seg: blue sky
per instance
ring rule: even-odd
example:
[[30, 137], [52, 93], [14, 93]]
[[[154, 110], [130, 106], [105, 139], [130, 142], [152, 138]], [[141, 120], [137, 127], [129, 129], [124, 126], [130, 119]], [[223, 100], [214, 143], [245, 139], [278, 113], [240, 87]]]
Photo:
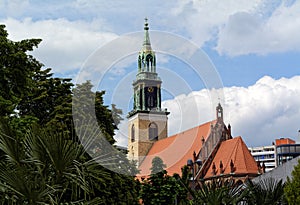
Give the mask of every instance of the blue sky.
[[[171, 112], [169, 119], [169, 133], [173, 134], [214, 118], [214, 107], [219, 99], [211, 99], [211, 93], [221, 91], [224, 95], [223, 104], [226, 123], [231, 123], [234, 136], [241, 135], [248, 146], [270, 145], [276, 138], [287, 137], [297, 140], [300, 118], [300, 76], [300, 1], [258, 0], [249, 1], [243, 0], [237, 2], [233, 0], [222, 1], [212, 0], [138, 1], [130, 0], [124, 1], [120, 0], [112, 1], [86, 0], [52, 1], [0, 0], [0, 23], [6, 25], [11, 40], [20, 40], [26, 38], [42, 38], [43, 42], [32, 54], [47, 67], [51, 67], [55, 75], [63, 77], [72, 77], [75, 83], [80, 75], [86, 80], [91, 72], [82, 72], [101, 48], [113, 41], [131, 33], [142, 36], [145, 16], [149, 19], [151, 41], [155, 44], [156, 36], [151, 34], [152, 31], [169, 33], [191, 42], [207, 55], [206, 62], [211, 61], [224, 87], [213, 91], [203, 81], [188, 64], [178, 57], [163, 53], [158, 50], [159, 45], [152, 47], [157, 50], [158, 66], [158, 72], [163, 81], [164, 106], [168, 108]], [[114, 103], [126, 113], [131, 109], [132, 100], [131, 96], [132, 92], [131, 83], [135, 76], [137, 53], [130, 53], [124, 58], [112, 63], [111, 67], [104, 73], [99, 71], [100, 75], [104, 76], [94, 87], [106, 90], [105, 100], [107, 104]], [[119, 144], [126, 145], [126, 120], [121, 125], [117, 138]], [[93, 77], [97, 78], [98, 74], [95, 70]], [[124, 46], [113, 49], [126, 49]], [[185, 105], [193, 99], [191, 104]]]

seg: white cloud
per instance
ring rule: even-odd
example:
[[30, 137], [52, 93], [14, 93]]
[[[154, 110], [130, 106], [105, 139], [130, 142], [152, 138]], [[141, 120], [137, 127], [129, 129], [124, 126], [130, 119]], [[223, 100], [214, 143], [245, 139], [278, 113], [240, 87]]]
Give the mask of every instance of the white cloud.
[[15, 19], [9, 18], [2, 21], [7, 27], [9, 38], [16, 41], [27, 38], [41, 38], [43, 40], [38, 49], [34, 49], [33, 55], [47, 67], [52, 67], [55, 73], [64, 73], [64, 72], [77, 69], [81, 67], [89, 55], [91, 55], [96, 49], [117, 37], [115, 33], [102, 32], [98, 30], [101, 29], [101, 23], [96, 21], [87, 23], [82, 21], [69, 21], [65, 19], [46, 20], [34, 21], [29, 18], [27, 18], [21, 21]]
[[[253, 1], [243, 0], [238, 3], [234, 0], [224, 1], [213, 0], [207, 1], [190, 0], [159, 4], [151, 2], [127, 3], [121, 1], [101, 3], [94, 1], [79, 0], [71, 2], [57, 4], [43, 3], [34, 5], [27, 1], [20, 3], [16, 1], [4, 1], [4, 5], [0, 8], [4, 13], [1, 22], [6, 24], [10, 37], [14, 40], [37, 37], [44, 39], [39, 48], [34, 51], [35, 56], [48, 67], [52, 67], [54, 72], [61, 73], [79, 68], [90, 54], [101, 46], [115, 38], [122, 32], [142, 31], [143, 17], [148, 16], [151, 29], [161, 29], [165, 31], [173, 31], [193, 40], [200, 47], [211, 41], [216, 44], [216, 48], [219, 53], [233, 56], [253, 53], [266, 54], [272, 52], [281, 52], [300, 49], [300, 41], [298, 37], [300, 33], [300, 2], [276, 4], [263, 0], [257, 0]], [[40, 11], [45, 9], [45, 15]], [[62, 14], [63, 9], [67, 11]]]
[[[266, 54], [276, 52], [281, 52], [299, 50], [300, 44], [300, 40], [298, 37], [300, 34], [300, 1], [289, 2], [285, 1], [277, 1], [257, 0], [253, 1], [243, 0], [238, 2], [233, 0], [225, 1], [212, 0], [208, 1], [187, 0], [185, 1], [178, 1], [175, 7], [171, 11], [171, 16], [168, 18], [169, 24], [175, 31], [188, 36], [200, 46], [203, 46], [206, 42], [211, 42], [216, 45], [216, 50], [221, 54], [225, 54], [231, 56], [244, 55], [252, 53], [259, 54]], [[187, 32], [182, 32], [183, 29]]]
[[263, 145], [270, 144], [275, 138], [284, 137], [290, 137], [295, 139], [299, 125], [298, 123], [300, 119], [300, 97], [296, 97], [300, 95], [300, 88], [297, 86], [300, 82], [300, 76], [296, 76], [290, 79], [282, 78], [278, 80], [275, 80], [267, 76], [262, 78], [253, 85], [246, 89], [234, 88], [225, 88], [225, 96], [230, 99], [226, 104], [225, 108], [228, 112], [229, 119], [233, 126], [236, 135], [242, 135], [247, 143], [250, 145]]
[[266, 54], [276, 52], [295, 51], [299, 51], [300, 44], [300, 40], [298, 37], [300, 34], [300, 2], [296, 1], [293, 5], [287, 5], [283, 3], [280, 6], [276, 8], [272, 15], [266, 18], [262, 16], [257, 15], [257, 13], [243, 12], [238, 12], [230, 16], [224, 27], [220, 30], [216, 49], [217, 49], [219, 53], [227, 54], [232, 56], [252, 53], [261, 54]]
[[[123, 32], [142, 31], [144, 16], [149, 17], [150, 29], [161, 29], [165, 31], [174, 31], [196, 42], [198, 46], [202, 46], [207, 42], [215, 43], [218, 53], [234, 56], [252, 53], [265, 54], [272, 52], [282, 52], [300, 49], [300, 2], [296, 1], [290, 4], [283, 3], [275, 4], [271, 1], [263, 0], [242, 0], [238, 2], [234, 0], [223, 1], [213, 0], [180, 0], [166, 3], [145, 1], [138, 2], [110, 1], [104, 3], [97, 1], [78, 0], [71, 2], [55, 4], [45, 3], [33, 4], [28, 1], [5, 1], [4, 7], [0, 7], [1, 23], [6, 24], [10, 40], [20, 40], [26, 38], [43, 38], [39, 48], [34, 51], [34, 55], [47, 67], [52, 67], [56, 73], [70, 72], [81, 67], [89, 55], [98, 48], [114, 39]], [[293, 136], [299, 121], [299, 87], [299, 77], [276, 80], [266, 77], [260, 80], [254, 85], [247, 88], [239, 87], [224, 88], [226, 99], [224, 106], [225, 110], [226, 121], [232, 123], [234, 134], [242, 135], [248, 144], [269, 144], [275, 137], [286, 136]], [[175, 133], [209, 120], [214, 117], [214, 110], [215, 102], [211, 103], [211, 99], [206, 89], [186, 95], [178, 96], [173, 100], [164, 102], [163, 106], [167, 107], [171, 111], [170, 118], [170, 134]], [[125, 75], [123, 65], [130, 65], [131, 60], [116, 65], [116, 69], [111, 71], [118, 75]], [[186, 55], [188, 47], [178, 45], [178, 40], [165, 46], [176, 47]], [[80, 76], [85, 79], [92, 75], [99, 80], [99, 75], [91, 69], [86, 71]], [[99, 65], [110, 64], [112, 60], [105, 55], [106, 59], [98, 59], [102, 64], [97, 61], [92, 61]], [[156, 42], [154, 33], [151, 37], [153, 49]], [[162, 56], [159, 62], [164, 63], [170, 60]], [[117, 49], [122, 49], [132, 43], [127, 43]], [[158, 41], [162, 47], [163, 39]], [[33, 18], [23, 18], [28, 15]], [[63, 15], [60, 11], [66, 11]], [[6, 15], [12, 18], [2, 17]], [[137, 41], [139, 47], [141, 41]]]
[[[225, 1], [211, 0], [213, 1], [203, 1], [192, 0], [188, 1], [178, 1], [178, 5], [172, 9], [172, 14], [175, 16], [181, 17], [173, 22], [181, 28], [184, 27], [194, 42], [201, 46], [206, 42], [212, 40], [217, 33], [220, 27], [224, 25], [227, 21], [229, 16], [238, 12], [244, 11], [251, 12], [257, 9], [257, 6], [263, 1], [259, 0], [252, 1], [244, 0], [237, 2], [233, 0]], [[172, 18], [169, 20], [172, 21]]]
[[[225, 96], [225, 103], [223, 103], [224, 115], [224, 121], [231, 124], [234, 136], [242, 136], [248, 146], [257, 146], [270, 145], [276, 139], [282, 137], [288, 137], [297, 140], [297, 131], [299, 130], [300, 114], [300, 76], [295, 76], [291, 78], [283, 78], [276, 80], [268, 76], [265, 76], [257, 81], [254, 85], [247, 87], [228, 87], [211, 92], [224, 92]], [[215, 103], [212, 104], [208, 90], [204, 89], [202, 90], [193, 92], [188, 95], [181, 95], [176, 97], [172, 100], [164, 101], [161, 107], [167, 107], [171, 113], [169, 116], [169, 135], [177, 133], [211, 120], [215, 119]], [[122, 136], [117, 136], [118, 142], [125, 146], [127, 142], [127, 124], [126, 120], [121, 128]]]

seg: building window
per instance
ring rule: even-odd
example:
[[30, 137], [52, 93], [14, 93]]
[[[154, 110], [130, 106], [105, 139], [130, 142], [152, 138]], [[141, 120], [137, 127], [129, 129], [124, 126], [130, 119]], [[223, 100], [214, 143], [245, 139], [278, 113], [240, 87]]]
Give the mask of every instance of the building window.
[[158, 140], [158, 129], [156, 124], [154, 123], [150, 123], [149, 128], [149, 140]]
[[135, 128], [134, 123], [131, 128], [131, 142], [134, 142], [135, 140]]
[[150, 108], [154, 107], [154, 103], [153, 96], [149, 96], [148, 99], [148, 105]]

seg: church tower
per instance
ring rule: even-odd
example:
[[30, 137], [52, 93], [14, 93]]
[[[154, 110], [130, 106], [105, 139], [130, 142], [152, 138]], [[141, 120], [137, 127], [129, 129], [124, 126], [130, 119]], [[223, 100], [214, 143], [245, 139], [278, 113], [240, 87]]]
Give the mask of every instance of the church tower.
[[133, 110], [128, 113], [128, 128], [129, 132], [128, 139], [128, 158], [131, 160], [136, 160], [138, 166], [144, 158], [155, 141], [162, 139], [167, 137], [167, 116], [169, 113], [166, 109], [162, 110], [161, 107], [161, 86], [162, 82], [156, 71], [156, 57], [154, 52], [151, 47], [149, 33], [149, 29], [147, 19], [145, 19], [144, 30], [144, 40], [142, 48], [138, 56], [138, 71], [135, 79], [133, 83], [134, 99]]

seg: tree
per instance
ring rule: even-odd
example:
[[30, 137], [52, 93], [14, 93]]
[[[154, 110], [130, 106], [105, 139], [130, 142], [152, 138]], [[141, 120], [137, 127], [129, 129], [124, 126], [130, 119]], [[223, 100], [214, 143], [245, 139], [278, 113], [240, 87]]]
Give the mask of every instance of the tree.
[[[113, 138], [115, 129], [117, 129], [118, 124], [122, 118], [120, 117], [118, 113], [123, 113], [113, 105], [113, 109], [117, 112], [112, 112], [108, 107], [104, 105], [103, 96], [105, 93], [105, 91], [98, 92], [100, 91], [93, 92], [92, 89], [93, 86], [90, 81], [81, 84], [77, 84], [73, 91], [74, 94], [73, 99], [73, 114], [78, 121], [85, 121], [88, 119], [93, 119], [93, 116], [95, 116], [95, 119], [98, 123], [98, 125], [109, 143], [114, 145], [115, 141]], [[114, 118], [119, 120], [116, 121], [115, 122]]]
[[250, 181], [247, 182], [247, 188], [249, 192], [247, 196], [247, 200], [248, 204], [259, 204], [263, 205], [274, 204], [280, 204], [285, 203], [284, 192], [284, 184], [281, 180], [277, 180], [273, 178], [268, 178], [260, 180], [258, 183], [253, 183]]
[[[67, 127], [61, 127], [61, 130], [70, 130], [72, 126], [72, 86], [71, 79], [54, 78], [50, 68], [43, 70], [38, 70], [34, 73], [33, 77], [34, 81], [34, 85], [28, 88], [31, 92], [27, 95], [22, 97], [20, 101], [17, 106], [18, 114], [14, 119], [15, 126], [19, 126], [21, 121], [22, 122], [30, 117], [34, 118], [37, 123], [42, 126], [52, 125], [59, 126], [65, 125]], [[30, 127], [33, 123], [28, 123]], [[25, 130], [27, 126], [23, 126]]]
[[89, 199], [88, 191], [89, 187], [83, 171], [88, 168], [82, 169], [83, 164], [75, 161], [83, 154], [83, 149], [73, 141], [65, 139], [61, 134], [53, 132], [36, 129], [27, 134], [23, 139], [17, 139], [12, 136], [7, 135], [5, 131], [1, 130], [0, 137], [0, 148], [5, 154], [5, 160], [2, 161], [0, 168], [0, 179], [2, 191], [0, 198], [4, 200], [8, 203], [25, 204], [52, 203], [60, 203], [66, 200], [71, 201], [81, 199]]
[[30, 94], [30, 88], [34, 83], [33, 74], [42, 67], [42, 64], [26, 53], [28, 51], [32, 51], [35, 46], [36, 48], [41, 41], [41, 39], [28, 39], [17, 42], [14, 42], [8, 39], [8, 34], [6, 30], [4, 25], [0, 25], [0, 105], [1, 109], [0, 112], [0, 116], [4, 116], [8, 117], [16, 113], [16, 108], [18, 104], [24, 96]]
[[28, 51], [32, 51], [34, 47], [38, 47], [38, 45], [41, 41], [41, 39], [28, 39], [15, 42], [8, 39], [8, 35], [4, 25], [0, 25], [0, 108], [1, 106], [0, 116], [7, 118], [9, 123], [22, 134], [31, 126], [36, 123], [45, 126], [49, 124], [57, 123], [70, 124], [71, 114], [72, 86], [71, 79], [54, 78], [50, 68], [43, 70], [43, 64], [38, 61], [31, 55], [27, 54]]
[[164, 164], [163, 163], [162, 159], [158, 157], [154, 157], [152, 161], [151, 174], [152, 175], [154, 175], [158, 173], [166, 174], [167, 172], [167, 171], [163, 169], [167, 166]]
[[171, 176], [168, 176], [166, 170], [164, 170], [165, 166], [162, 161], [159, 157], [155, 157], [152, 162], [151, 174], [149, 178], [143, 181], [141, 185], [141, 194], [140, 194], [144, 204], [147, 205], [155, 205], [174, 204], [177, 196], [181, 187], [180, 184], [176, 178]]
[[191, 193], [193, 197], [192, 204], [198, 204], [215, 205], [236, 204], [245, 200], [244, 198], [247, 193], [243, 186], [239, 183], [235, 183], [234, 180], [225, 180], [227, 181], [219, 180], [213, 180], [210, 182], [202, 182], [197, 190], [192, 190], [192, 192]]
[[[3, 119], [0, 131], [0, 203], [5, 204], [55, 204], [64, 203], [80, 204], [84, 203], [97, 204], [137, 204], [139, 183], [135, 181], [133, 177], [115, 173], [98, 164], [97, 159], [103, 159], [107, 161], [107, 156], [104, 150], [96, 152], [92, 156], [86, 151], [94, 149], [95, 144], [101, 146], [103, 141], [103, 135], [110, 145], [115, 142], [113, 138], [114, 131], [122, 118], [118, 115], [122, 112], [112, 105], [113, 112], [103, 102], [104, 91], [93, 93], [91, 84], [87, 82], [79, 85], [73, 89], [72, 79], [54, 78], [51, 69], [42, 69], [43, 65], [26, 52], [38, 46], [40, 39], [32, 39], [15, 42], [8, 39], [5, 26], [0, 25], [0, 119]], [[74, 129], [76, 122], [73, 121], [72, 100], [76, 92], [80, 92], [79, 98], [75, 98], [75, 104], [80, 103], [89, 106], [95, 106], [96, 122], [102, 132], [94, 131], [88, 124], [89, 115], [84, 119], [86, 109], [78, 109], [77, 114], [83, 116], [79, 132], [85, 133], [86, 143], [81, 143]], [[127, 160], [121, 154], [115, 156], [110, 162], [112, 166], [125, 170], [124, 174], [135, 170], [118, 162]], [[80, 97], [84, 101], [77, 101]]]
[[190, 180], [192, 173], [190, 172], [190, 168], [186, 165], [185, 166], [181, 168], [181, 176], [178, 174], [176, 173], [172, 176], [176, 179], [180, 186], [179, 185], [178, 193], [176, 197], [176, 203], [179, 204], [184, 205], [191, 204], [191, 201], [188, 194], [192, 191], [190, 187], [189, 188]]
[[293, 205], [300, 204], [300, 160], [298, 160], [298, 165], [295, 166], [293, 171], [292, 172], [292, 176], [291, 180], [288, 176], [287, 180], [286, 185], [284, 189], [284, 192], [289, 205], [290, 204]]
[[[122, 110], [117, 108], [115, 104], [110, 105], [112, 106], [111, 110], [112, 114], [113, 122], [114, 120], [114, 125], [117, 126], [118, 126], [123, 119], [121, 116], [123, 114]], [[116, 130], [117, 127], [115, 127]]]
[[[86, 153], [85, 148], [78, 142], [69, 139], [66, 132], [58, 132], [53, 128], [42, 129], [37, 127], [28, 132], [24, 138], [17, 139], [9, 135], [14, 132], [2, 126], [0, 134], [0, 150], [5, 154], [3, 159], [0, 164], [0, 202], [6, 204], [50, 204], [73, 203], [111, 204], [138, 204], [138, 183], [130, 176], [124, 176], [105, 169]], [[95, 153], [96, 158], [106, 156], [96, 156], [100, 154]], [[93, 138], [93, 135], [87, 135]]]

